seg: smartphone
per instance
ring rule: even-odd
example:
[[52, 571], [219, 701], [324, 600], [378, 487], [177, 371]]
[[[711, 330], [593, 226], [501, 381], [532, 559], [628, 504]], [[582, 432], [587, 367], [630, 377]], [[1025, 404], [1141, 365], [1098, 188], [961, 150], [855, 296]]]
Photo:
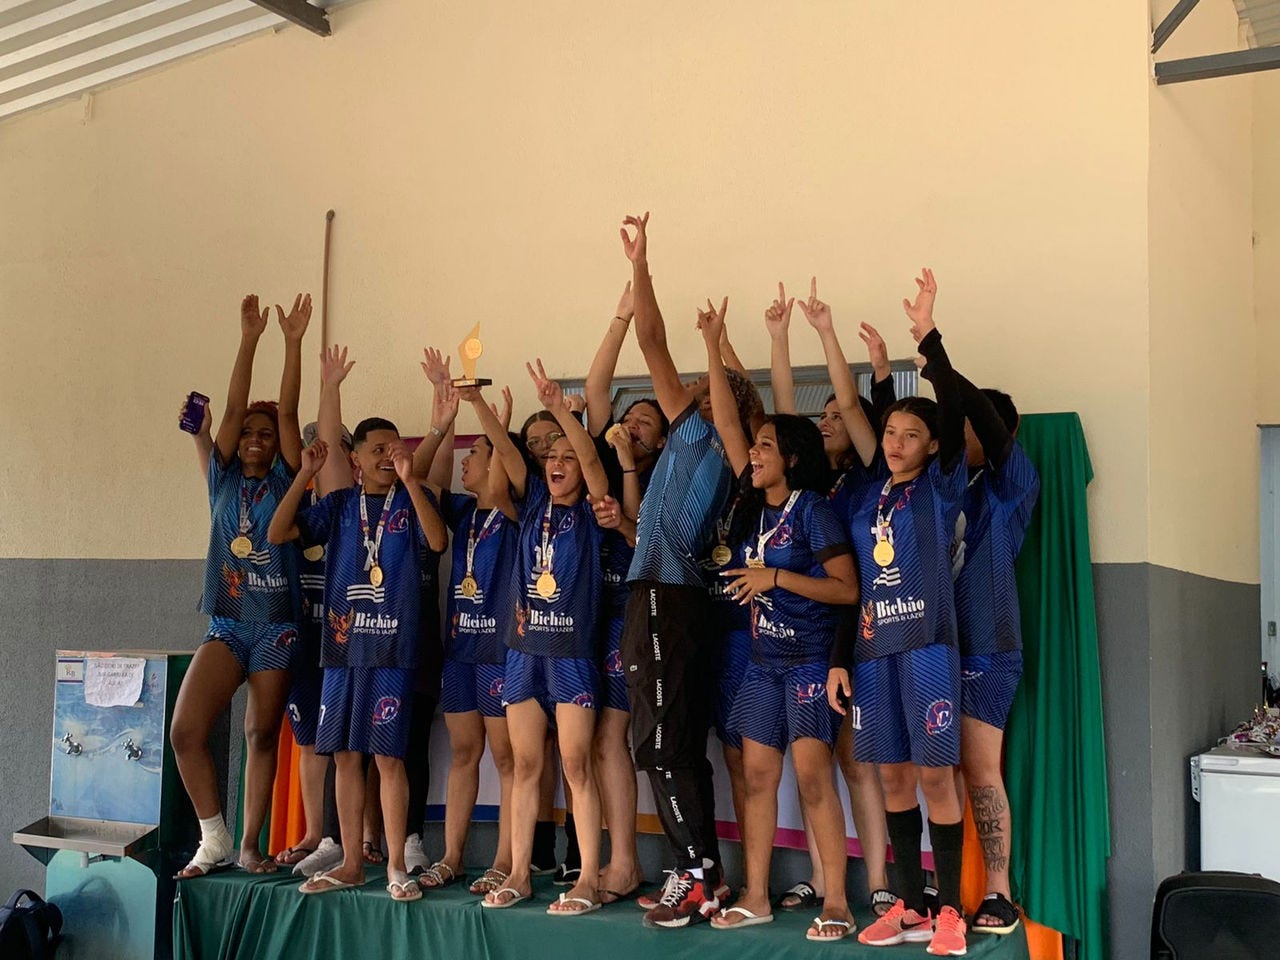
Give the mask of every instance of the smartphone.
[[180, 422], [180, 429], [193, 435], [198, 433], [203, 422], [205, 411], [209, 402], [209, 397], [193, 390], [188, 396]]

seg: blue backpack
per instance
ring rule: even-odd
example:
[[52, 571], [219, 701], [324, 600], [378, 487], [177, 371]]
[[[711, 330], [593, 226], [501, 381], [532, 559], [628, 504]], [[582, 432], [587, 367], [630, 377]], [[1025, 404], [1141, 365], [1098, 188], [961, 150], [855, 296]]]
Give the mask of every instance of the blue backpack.
[[17, 890], [0, 910], [0, 956], [8, 960], [49, 960], [54, 957], [57, 946], [62, 941], [61, 930], [63, 923], [62, 913], [56, 905], [47, 902], [31, 890]]

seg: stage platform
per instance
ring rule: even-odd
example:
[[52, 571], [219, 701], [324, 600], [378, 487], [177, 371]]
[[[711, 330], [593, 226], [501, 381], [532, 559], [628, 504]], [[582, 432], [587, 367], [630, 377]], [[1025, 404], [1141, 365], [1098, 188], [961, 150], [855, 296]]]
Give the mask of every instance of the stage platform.
[[[370, 867], [365, 887], [312, 896], [297, 893], [299, 878], [291, 876], [254, 876], [232, 871], [180, 884], [174, 905], [174, 960], [270, 960], [280, 958], [349, 960], [356, 957], [439, 957], [494, 960], [537, 958], [560, 960], [600, 960], [605, 957], [704, 960], [718, 956], [739, 960], [799, 960], [829, 953], [861, 958], [928, 957], [922, 943], [886, 948], [864, 947], [853, 936], [835, 944], [809, 943], [803, 935], [814, 913], [779, 911], [776, 922], [743, 930], [717, 931], [704, 922], [683, 930], [646, 929], [634, 901], [615, 904], [586, 916], [567, 918], [548, 916], [544, 910], [561, 890], [542, 877], [535, 882], [535, 899], [506, 910], [483, 910], [464, 884], [427, 892], [422, 900], [408, 904], [393, 902], [384, 889], [384, 870]], [[1021, 929], [1009, 937], [970, 935], [968, 956], [997, 960], [1028, 960], [1028, 949]], [[871, 922], [869, 907], [854, 908], [860, 926]]]

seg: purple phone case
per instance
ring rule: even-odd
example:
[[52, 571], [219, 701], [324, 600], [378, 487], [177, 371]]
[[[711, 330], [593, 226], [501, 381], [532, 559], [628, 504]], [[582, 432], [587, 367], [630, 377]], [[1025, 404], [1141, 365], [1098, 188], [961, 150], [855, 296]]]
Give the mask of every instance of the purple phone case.
[[184, 413], [180, 422], [180, 428], [184, 431], [194, 435], [198, 432], [202, 424], [205, 410], [209, 402], [209, 398], [201, 393], [193, 391], [188, 396]]

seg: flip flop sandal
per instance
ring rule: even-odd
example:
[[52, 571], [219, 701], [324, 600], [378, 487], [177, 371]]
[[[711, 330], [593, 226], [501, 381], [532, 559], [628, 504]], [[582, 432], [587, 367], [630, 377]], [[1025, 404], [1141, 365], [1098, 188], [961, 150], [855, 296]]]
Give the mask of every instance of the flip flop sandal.
[[314, 895], [332, 892], [338, 890], [355, 888], [361, 885], [356, 883], [341, 880], [324, 872], [318, 872], [298, 887], [301, 894]]
[[[820, 917], [815, 917], [813, 923], [817, 925], [817, 930], [810, 928], [806, 934], [806, 940], [813, 942], [839, 942], [848, 936], [852, 931], [852, 925], [849, 921], [837, 920], [824, 920]], [[822, 931], [830, 927], [842, 928], [839, 936], [823, 936]]]
[[638, 884], [629, 891], [620, 892], [604, 889], [599, 890], [599, 894], [604, 905], [610, 905], [614, 903], [630, 900], [639, 897], [640, 885]]
[[403, 881], [391, 881], [386, 886], [387, 891], [396, 902], [412, 902], [422, 899], [423, 892], [416, 878], [408, 877]]
[[[487, 895], [480, 903], [481, 908], [494, 909], [504, 909], [509, 908], [524, 900], [531, 899], [531, 895], [525, 895], [510, 887], [500, 887]], [[511, 898], [501, 902], [491, 901], [489, 897], [500, 897], [504, 894], [512, 894]]]
[[247, 863], [241, 860], [237, 861], [236, 865], [239, 870], [251, 875], [267, 875], [277, 872], [278, 865], [272, 857], [261, 857], [258, 859]]
[[362, 843], [362, 855], [365, 862], [371, 865], [381, 865], [384, 861], [384, 856], [378, 846], [372, 841], [367, 840]]
[[[1019, 909], [1000, 893], [991, 893], [986, 896], [971, 921], [968, 928], [971, 932], [979, 932], [997, 935], [1006, 935], [1013, 932], [1018, 926], [1021, 920]], [[989, 923], [984, 925], [978, 921], [982, 918], [990, 918], [999, 922], [994, 924]]]
[[[775, 906], [783, 910], [802, 909], [810, 909], [823, 903], [824, 897], [818, 894], [813, 886], [807, 882], [800, 882], [791, 887], [775, 901]], [[795, 902], [789, 903], [785, 901], [793, 898]]]
[[[733, 906], [725, 909], [711, 919], [711, 928], [718, 930], [728, 930], [765, 924], [773, 922], [774, 914], [759, 915], [742, 906]], [[732, 914], [740, 915], [743, 919], [730, 923], [716, 922]]]
[[566, 864], [562, 863], [556, 868], [553, 880], [554, 885], [568, 886], [572, 887], [579, 882], [581, 875], [581, 867], [568, 867]]
[[508, 878], [508, 874], [490, 867], [480, 878], [470, 885], [469, 890], [470, 894], [482, 895], [498, 889]]
[[873, 913], [878, 917], [882, 917], [891, 909], [898, 899], [896, 895], [889, 890], [884, 888], [879, 888], [871, 893], [870, 904]]
[[[174, 876], [173, 880], [195, 879], [226, 870], [236, 865], [236, 860], [232, 857], [233, 846], [229, 840], [225, 849], [211, 845], [203, 841], [199, 845], [191, 861]], [[200, 871], [197, 873], [187, 873], [193, 870]]]
[[274, 860], [277, 865], [284, 866], [295, 866], [300, 863], [312, 854], [316, 852], [315, 848], [309, 848], [298, 846], [294, 846], [281, 851], [275, 855]]
[[[578, 916], [596, 911], [602, 907], [602, 903], [579, 897], [570, 897], [562, 892], [555, 903], [548, 907], [546, 912], [549, 916], [560, 917], [569, 917]], [[581, 904], [583, 909], [573, 910], [556, 909], [557, 905], [561, 907], [567, 904]]]
[[441, 888], [466, 878], [462, 875], [458, 874], [446, 863], [442, 861], [437, 861], [419, 875], [419, 883], [429, 889]]

